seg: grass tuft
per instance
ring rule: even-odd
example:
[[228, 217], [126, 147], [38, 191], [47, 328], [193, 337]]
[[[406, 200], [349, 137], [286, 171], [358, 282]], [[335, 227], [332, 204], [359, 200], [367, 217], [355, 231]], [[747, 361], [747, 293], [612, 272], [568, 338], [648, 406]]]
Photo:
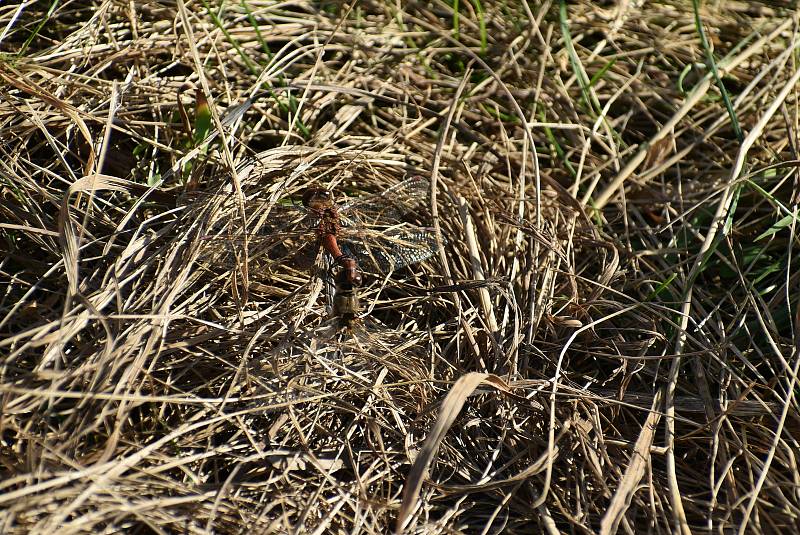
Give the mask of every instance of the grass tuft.
[[[88, 0], [0, 5], [0, 523], [3, 533], [432, 533], [797, 532], [798, 344], [798, 229], [796, 13], [772, 2], [601, 2], [290, 3], [282, 2], [111, 2]], [[401, 222], [426, 227], [436, 255], [383, 276], [368, 274], [359, 295], [365, 314], [349, 332], [335, 329], [331, 275], [292, 215], [307, 187], [325, 187], [355, 204], [392, 187], [417, 174], [428, 180]]]

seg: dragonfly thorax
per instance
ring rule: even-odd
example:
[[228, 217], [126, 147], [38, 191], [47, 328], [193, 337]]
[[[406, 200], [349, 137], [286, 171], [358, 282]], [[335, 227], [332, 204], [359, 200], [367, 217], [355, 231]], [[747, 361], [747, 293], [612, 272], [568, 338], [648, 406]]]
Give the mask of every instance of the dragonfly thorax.
[[339, 214], [337, 208], [334, 204], [332, 193], [328, 190], [321, 188], [308, 188], [303, 194], [303, 203], [306, 208], [315, 212], [319, 218], [317, 229], [317, 234], [321, 245], [334, 259], [341, 269], [340, 273], [341, 281], [352, 288], [361, 286], [363, 279], [358, 265], [355, 259], [343, 253], [337, 241], [337, 237], [341, 228]]

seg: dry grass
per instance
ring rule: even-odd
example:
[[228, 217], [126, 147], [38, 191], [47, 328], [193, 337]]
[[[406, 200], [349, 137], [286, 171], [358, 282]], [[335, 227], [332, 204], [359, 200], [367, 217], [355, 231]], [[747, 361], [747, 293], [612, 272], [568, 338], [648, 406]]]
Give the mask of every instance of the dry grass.
[[[782, 2], [706, 2], [696, 19], [691, 2], [579, 2], [526, 7], [514, 2], [461, 2], [457, 19], [450, 3], [399, 3], [141, 2], [84, 1], [0, 5], [0, 238], [0, 357], [0, 530], [4, 533], [386, 533], [396, 527], [408, 533], [791, 532], [800, 529], [800, 477], [798, 473], [798, 235], [798, 19]], [[444, 244], [438, 256], [384, 279], [370, 278], [361, 298], [370, 310], [357, 332], [333, 334], [328, 316], [330, 289], [319, 274], [271, 261], [255, 247], [232, 249], [203, 237], [246, 219], [269, 221], [269, 210], [310, 184], [332, 185], [354, 197], [382, 190], [416, 173], [431, 179], [431, 199], [412, 221], [435, 227]]]

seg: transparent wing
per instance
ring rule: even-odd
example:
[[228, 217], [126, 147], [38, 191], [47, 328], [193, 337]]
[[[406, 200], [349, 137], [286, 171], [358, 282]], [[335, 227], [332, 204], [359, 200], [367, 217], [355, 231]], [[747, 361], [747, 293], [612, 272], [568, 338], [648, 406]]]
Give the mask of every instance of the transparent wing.
[[315, 229], [319, 219], [302, 207], [285, 203], [279, 204], [263, 195], [245, 195], [243, 216], [237, 197], [231, 193], [196, 193], [184, 197], [186, 208], [185, 216], [202, 218], [206, 230], [201, 239], [201, 259], [204, 263], [229, 269], [241, 264], [245, 257], [256, 268], [264, 268], [277, 263], [288, 263], [304, 269], [313, 264], [318, 249]]
[[203, 237], [202, 242], [203, 249], [201, 257], [205, 262], [221, 266], [227, 269], [240, 265], [246, 256], [249, 263], [257, 268], [270, 268], [279, 264], [286, 264], [303, 269], [311, 267], [314, 263], [318, 249], [318, 241], [314, 231], [282, 231], [267, 235], [260, 233], [247, 236], [243, 233], [226, 235], [210, 234]]
[[[263, 193], [252, 193], [244, 192], [242, 202], [245, 208], [245, 220], [242, 219], [239, 200], [235, 193], [225, 191], [216, 193], [200, 192], [189, 192], [182, 195], [179, 199], [179, 205], [189, 206], [190, 211], [197, 207], [200, 211], [207, 212], [215, 223], [230, 221], [231, 224], [240, 224], [242, 233], [245, 229], [251, 236], [265, 235], [273, 230], [296, 228], [311, 215], [305, 207], [296, 204], [285, 198], [276, 202]], [[214, 225], [215, 230], [223, 225]], [[232, 221], [235, 217], [238, 221]]]
[[399, 183], [379, 193], [365, 196], [346, 201], [339, 206], [339, 212], [343, 226], [390, 226], [402, 222], [402, 217], [421, 208], [429, 197], [430, 185], [429, 181], [419, 176], [415, 176]]
[[412, 227], [407, 226], [387, 230], [379, 233], [365, 232], [363, 236], [354, 236], [340, 239], [343, 253], [354, 257], [363, 271], [381, 274], [385, 274], [398, 269], [425, 261], [434, 255], [439, 250], [435, 232], [432, 228]]

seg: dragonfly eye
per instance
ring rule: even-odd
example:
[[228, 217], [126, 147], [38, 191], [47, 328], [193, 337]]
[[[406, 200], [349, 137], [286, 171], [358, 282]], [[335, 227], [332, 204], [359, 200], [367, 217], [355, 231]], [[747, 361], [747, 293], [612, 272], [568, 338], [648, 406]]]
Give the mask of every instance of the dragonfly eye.
[[320, 188], [309, 188], [304, 192], [303, 199], [303, 205], [309, 208], [314, 208], [318, 207], [322, 204], [329, 204], [332, 198], [331, 192], [328, 190]]

